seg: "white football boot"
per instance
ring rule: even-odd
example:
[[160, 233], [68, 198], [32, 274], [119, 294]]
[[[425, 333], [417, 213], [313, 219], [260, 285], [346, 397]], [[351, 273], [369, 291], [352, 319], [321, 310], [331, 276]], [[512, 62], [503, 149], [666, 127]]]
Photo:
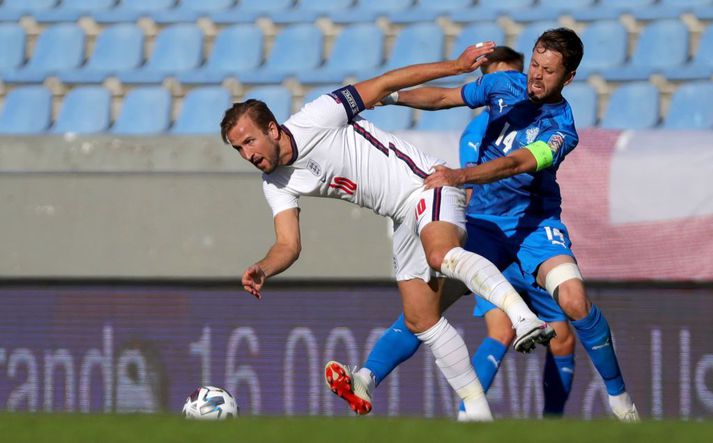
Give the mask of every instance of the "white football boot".
[[373, 383], [371, 380], [367, 380], [365, 376], [357, 372], [355, 373], [353, 369], [336, 361], [329, 361], [325, 367], [325, 381], [330, 390], [338, 396], [346, 401], [354, 412], [359, 415], [367, 415], [372, 409], [372, 401], [370, 393]]
[[640, 418], [637, 409], [630, 396], [627, 392], [622, 392], [624, 393], [615, 396], [609, 395], [609, 403], [612, 411], [619, 421], [630, 423], [640, 422]]
[[516, 333], [516, 338], [513, 344], [514, 349], [518, 352], [524, 353], [528, 353], [535, 349], [536, 344], [547, 345], [551, 339], [556, 336], [554, 329], [547, 323], [537, 318], [526, 319], [522, 318], [514, 326]]

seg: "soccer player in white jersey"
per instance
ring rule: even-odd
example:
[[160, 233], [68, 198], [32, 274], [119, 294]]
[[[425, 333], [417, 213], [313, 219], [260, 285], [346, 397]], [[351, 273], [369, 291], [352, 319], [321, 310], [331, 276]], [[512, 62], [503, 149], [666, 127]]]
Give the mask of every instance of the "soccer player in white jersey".
[[[547, 343], [554, 335], [554, 329], [536, 317], [493, 264], [482, 257], [460, 248], [465, 238], [464, 191], [452, 186], [424, 191], [423, 182], [433, 167], [445, 163], [423, 153], [408, 143], [362, 119], [358, 114], [394, 91], [439, 78], [473, 71], [486, 61], [485, 56], [493, 50], [494, 42], [469, 46], [456, 60], [410, 66], [388, 72], [372, 79], [338, 89], [309, 103], [280, 126], [264, 102], [253, 100], [235, 104], [227, 110], [221, 123], [221, 135], [240, 155], [262, 171], [264, 193], [273, 213], [276, 240], [264, 258], [247, 268], [241, 277], [244, 289], [259, 299], [266, 279], [285, 270], [296, 261], [301, 250], [298, 199], [302, 196], [337, 198], [370, 208], [394, 221], [393, 248], [395, 270], [407, 327], [430, 348], [442, 373], [464, 403], [466, 413], [461, 419], [482, 421], [493, 420], [489, 406], [472, 366], [464, 340], [442, 315], [440, 305], [444, 276], [460, 280], [472, 291], [491, 301], [510, 317], [516, 332], [515, 349], [526, 353], [538, 343]], [[330, 388], [341, 396], [353, 395], [352, 375], [348, 367], [338, 364], [329, 380]], [[357, 413], [367, 413], [372, 405], [350, 402]]]

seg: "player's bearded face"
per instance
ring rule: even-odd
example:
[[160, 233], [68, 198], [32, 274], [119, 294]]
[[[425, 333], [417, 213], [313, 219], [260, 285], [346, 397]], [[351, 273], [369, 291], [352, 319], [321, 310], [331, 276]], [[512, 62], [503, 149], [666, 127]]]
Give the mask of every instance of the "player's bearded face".
[[278, 166], [279, 160], [279, 144], [276, 135], [276, 128], [271, 128], [265, 131], [258, 127], [250, 116], [246, 114], [239, 118], [235, 125], [228, 133], [228, 139], [233, 147], [239, 152], [241, 156], [263, 172], [269, 174]]
[[528, 71], [527, 94], [531, 101], [538, 102], [552, 102], [560, 100], [560, 94], [562, 89], [567, 82], [567, 73], [560, 53], [537, 46], [533, 51], [532, 57]]

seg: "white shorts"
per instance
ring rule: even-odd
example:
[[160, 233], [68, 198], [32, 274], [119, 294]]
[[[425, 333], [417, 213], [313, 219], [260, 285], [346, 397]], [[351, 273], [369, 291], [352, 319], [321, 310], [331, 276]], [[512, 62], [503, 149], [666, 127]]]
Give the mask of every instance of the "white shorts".
[[453, 187], [445, 187], [436, 189], [416, 191], [410, 200], [411, 207], [401, 223], [394, 223], [393, 242], [393, 258], [396, 281], [401, 281], [419, 278], [427, 282], [432, 278], [441, 275], [428, 265], [419, 234], [426, 225], [433, 221], [444, 221], [454, 224], [465, 233], [465, 192], [461, 189]]

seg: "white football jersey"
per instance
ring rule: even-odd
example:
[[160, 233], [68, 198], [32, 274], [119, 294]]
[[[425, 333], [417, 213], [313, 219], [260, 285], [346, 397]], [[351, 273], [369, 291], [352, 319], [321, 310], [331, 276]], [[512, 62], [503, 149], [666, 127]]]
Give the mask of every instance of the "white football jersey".
[[274, 215], [287, 209], [298, 207], [298, 199], [301, 195], [342, 199], [373, 210], [378, 214], [390, 217], [398, 223], [404, 216], [406, 211], [412, 208], [408, 202], [414, 192], [422, 189], [424, 179], [434, 166], [445, 162], [423, 153], [409, 143], [375, 127], [372, 123], [357, 116], [365, 108], [354, 86], [348, 86], [319, 97], [289, 118], [282, 127], [293, 139], [293, 156], [290, 164], [277, 167], [271, 174], [263, 174], [263, 187], [265, 195]]

